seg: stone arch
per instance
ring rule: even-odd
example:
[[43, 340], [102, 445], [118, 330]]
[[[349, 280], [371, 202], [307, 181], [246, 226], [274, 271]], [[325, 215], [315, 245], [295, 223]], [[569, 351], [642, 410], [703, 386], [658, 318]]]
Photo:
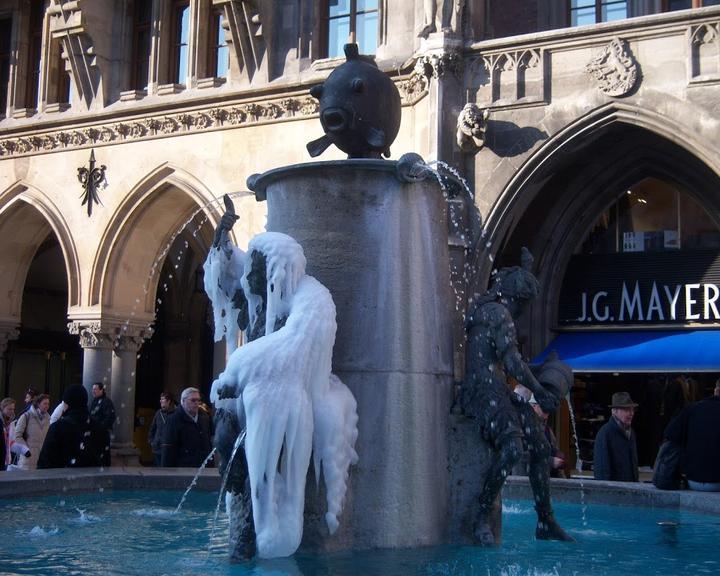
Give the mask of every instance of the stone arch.
[[[125, 321], [135, 315], [140, 322], [151, 322], [161, 266], [173, 241], [185, 224], [198, 228], [196, 250], [202, 255], [213, 240], [209, 228], [214, 228], [221, 214], [217, 199], [207, 187], [192, 175], [178, 167], [164, 163], [148, 174], [133, 187], [113, 215], [102, 239], [93, 267], [88, 298], [90, 305], [102, 307], [103, 315], [116, 316], [118, 320]], [[199, 225], [207, 219], [211, 227]]]
[[62, 251], [68, 282], [68, 309], [81, 305], [81, 275], [77, 249], [68, 225], [60, 210], [47, 195], [40, 190], [22, 181], [17, 181], [0, 194], [0, 293], [8, 296], [0, 300], [0, 318], [20, 320], [23, 290], [28, 271], [38, 248], [51, 231], [55, 234]]
[[560, 289], [570, 257], [597, 216], [617, 199], [617, 192], [649, 176], [671, 182], [690, 190], [716, 221], [720, 223], [720, 198], [710, 192], [720, 187], [720, 163], [703, 141], [671, 118], [624, 104], [614, 103], [589, 113], [553, 136], [529, 159], [508, 184], [490, 213], [485, 226], [494, 252], [502, 255], [500, 262], [477, 261], [480, 282], [486, 282], [493, 266], [516, 263], [521, 245], [528, 245], [535, 255], [535, 269], [543, 287], [540, 298], [534, 303], [525, 321], [532, 321], [533, 329], [527, 353], [535, 354], [549, 341], [557, 314]]

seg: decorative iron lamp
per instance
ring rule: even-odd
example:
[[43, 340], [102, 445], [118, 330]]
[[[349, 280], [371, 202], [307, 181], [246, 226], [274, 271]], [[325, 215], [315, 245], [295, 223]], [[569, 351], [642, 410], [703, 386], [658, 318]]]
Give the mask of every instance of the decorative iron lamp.
[[96, 162], [93, 149], [91, 151], [89, 162], [89, 168], [82, 167], [78, 168], [78, 179], [82, 184], [84, 191], [82, 195], [82, 201], [81, 205], [87, 204], [87, 212], [90, 218], [92, 211], [93, 203], [101, 204], [98, 194], [97, 187], [102, 183], [105, 178], [106, 165], [102, 165], [98, 167], [94, 166]]

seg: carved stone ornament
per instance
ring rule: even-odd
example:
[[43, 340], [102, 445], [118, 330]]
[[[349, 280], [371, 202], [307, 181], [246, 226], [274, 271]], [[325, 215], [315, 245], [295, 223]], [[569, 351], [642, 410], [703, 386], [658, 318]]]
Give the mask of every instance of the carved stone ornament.
[[615, 37], [603, 50], [587, 64], [586, 71], [595, 81], [599, 89], [608, 96], [619, 97], [626, 95], [634, 88], [638, 79], [638, 64], [625, 41]]
[[[0, 158], [12, 157], [106, 144], [216, 130], [241, 125], [286, 121], [290, 119], [319, 114], [319, 102], [315, 99], [305, 94], [294, 96], [285, 96], [261, 102], [237, 103], [219, 107], [215, 105], [204, 110], [196, 110], [174, 114], [101, 123], [75, 130], [71, 126], [61, 130], [37, 130], [37, 126], [19, 131], [16, 135], [0, 138]], [[392, 78], [398, 88], [404, 105], [413, 105], [427, 93], [427, 79], [423, 68], [423, 72], [414, 71], [411, 75]], [[448, 60], [441, 59], [429, 66], [429, 74], [437, 77], [450, 69], [454, 70], [461, 61], [460, 55], [456, 54]]]
[[450, 51], [452, 52], [434, 53], [422, 55], [417, 61], [415, 65], [415, 71], [429, 78], [433, 78], [438, 79], [443, 77], [446, 73], [451, 72], [457, 79], [461, 78], [463, 70], [463, 59], [460, 53], [456, 51]]
[[458, 146], [463, 152], [476, 153], [483, 147], [485, 140], [485, 134], [489, 113], [489, 109], [482, 109], [474, 103], [468, 102], [458, 116], [456, 139]]

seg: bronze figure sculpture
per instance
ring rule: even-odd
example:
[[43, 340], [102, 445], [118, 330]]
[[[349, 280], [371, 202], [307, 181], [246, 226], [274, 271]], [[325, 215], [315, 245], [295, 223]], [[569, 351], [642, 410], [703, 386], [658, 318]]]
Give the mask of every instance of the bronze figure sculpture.
[[571, 373], [559, 371], [554, 365], [545, 371], [553, 382], [545, 387], [542, 370], [537, 379], [520, 354], [514, 321], [521, 313], [525, 304], [539, 294], [539, 283], [531, 271], [532, 257], [529, 251], [523, 247], [522, 265], [499, 270], [495, 276], [491, 288], [472, 302], [466, 317], [468, 370], [461, 392], [461, 406], [465, 414], [476, 421], [478, 432], [491, 446], [494, 453], [480, 497], [480, 511], [474, 527], [473, 536], [481, 546], [494, 546], [496, 542], [489, 519], [495, 501], [509, 473], [523, 451], [523, 442], [527, 448], [530, 458], [530, 480], [535, 498], [535, 506], [538, 519], [535, 537], [543, 539], [573, 541], [555, 521], [550, 498], [548, 461], [550, 449], [539, 420], [528, 403], [510, 389], [508, 382], [509, 377], [531, 391], [544, 412], [554, 412], [569, 388]]

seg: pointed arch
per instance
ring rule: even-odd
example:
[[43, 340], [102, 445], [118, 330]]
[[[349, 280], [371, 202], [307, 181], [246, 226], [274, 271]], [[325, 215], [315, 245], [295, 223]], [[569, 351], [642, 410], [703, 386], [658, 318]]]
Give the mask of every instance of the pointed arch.
[[[131, 190], [112, 216], [101, 241], [93, 266], [88, 298], [91, 305], [103, 307], [103, 316], [116, 314], [125, 319], [135, 314], [142, 321], [152, 321], [160, 269], [170, 247], [181, 230], [188, 225], [195, 227], [193, 238], [197, 243], [195, 249], [202, 254], [212, 242], [212, 230], [221, 216], [218, 200], [205, 185], [187, 171], [164, 162], [140, 180]], [[202, 226], [208, 220], [210, 225]]]
[[0, 293], [7, 295], [0, 304], [0, 318], [15, 318], [19, 321], [25, 280], [30, 266], [38, 248], [50, 232], [54, 233], [62, 251], [68, 282], [68, 309], [81, 305], [81, 274], [77, 248], [68, 225], [60, 210], [44, 192], [22, 181], [17, 181], [0, 193]]
[[[555, 322], [564, 273], [574, 251], [598, 215], [615, 201], [619, 192], [650, 176], [679, 185], [689, 191], [720, 223], [720, 199], [712, 192], [720, 187], [720, 163], [717, 156], [700, 137], [675, 120], [653, 111], [642, 110], [628, 104], [615, 102], [589, 113], [555, 134], [527, 161], [508, 183], [489, 214], [486, 225], [492, 253], [500, 253], [509, 261], [517, 260], [521, 245], [529, 246], [535, 255], [535, 269], [543, 287], [541, 296], [533, 305], [527, 319], [533, 323], [529, 353], [535, 353], [548, 343]], [[477, 254], [478, 282], [484, 285], [494, 264]]]
[[518, 208], [526, 207], [533, 198], [527, 193], [534, 188], [533, 184], [545, 180], [551, 175], [559, 160], [570, 155], [576, 150], [581, 149], [613, 126], [622, 125], [632, 126], [644, 129], [682, 147], [716, 173], [720, 175], [720, 158], [715, 151], [708, 148], [695, 132], [688, 130], [687, 125], [660, 113], [621, 102], [613, 102], [589, 112], [553, 135], [528, 159], [507, 184], [489, 213], [485, 225], [486, 233], [493, 241], [493, 252], [497, 251], [499, 244], [506, 236], [510, 226], [518, 220]]

